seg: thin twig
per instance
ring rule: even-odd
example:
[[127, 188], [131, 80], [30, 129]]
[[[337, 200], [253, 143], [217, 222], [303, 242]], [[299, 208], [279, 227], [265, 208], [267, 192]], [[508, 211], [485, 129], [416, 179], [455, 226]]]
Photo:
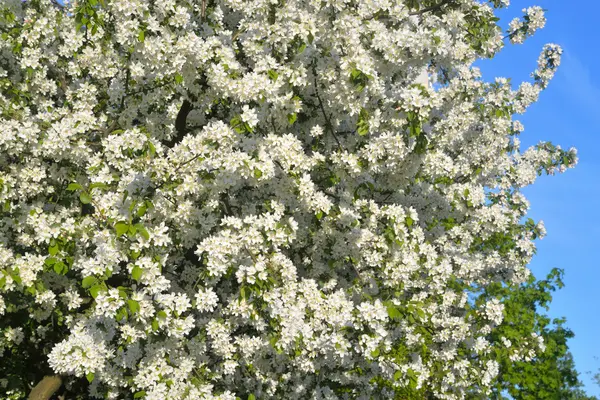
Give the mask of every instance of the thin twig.
[[149, 85], [138, 90], [127, 93], [126, 96], [136, 95], [141, 93], [145, 94], [152, 90], [154, 90], [168, 85], [173, 83], [173, 81], [171, 80], [166, 80], [162, 82], [154, 85], [154, 86]]
[[227, 214], [225, 215], [228, 216], [232, 216], [233, 214], [229, 203], [226, 197], [226, 195], [224, 195], [222, 200], [221, 201], [221, 202], [223, 205]]
[[418, 11], [410, 12], [409, 15], [421, 15], [431, 11], [434, 11], [439, 9], [443, 6], [451, 2], [453, 0], [442, 0], [441, 2], [437, 4], [423, 9]]
[[106, 135], [112, 132], [116, 127], [118, 122], [117, 123], [117, 119], [115, 119], [105, 130], [104, 133], [103, 131], [104, 135]]
[[60, 4], [57, 0], [51, 0], [51, 3], [55, 6], [61, 10], [65, 9], [64, 8], [64, 5]]
[[394, 193], [393, 191], [391, 192], [382, 200], [380, 201], [383, 203], [385, 203]]
[[176, 172], [182, 167], [194, 161], [200, 157], [201, 155], [202, 154], [197, 154], [197, 155], [190, 159], [178, 165], [174, 172]]
[[176, 207], [177, 207], [177, 204], [169, 197], [163, 193], [161, 192], [157, 193], [159, 194], [167, 200]]
[[65, 181], [63, 181], [65, 180], [61, 181], [61, 185], [59, 190], [60, 194], [56, 199], [54, 203], [53, 212], [55, 212], [58, 203], [62, 197], [63, 189]]
[[126, 73], [125, 84], [124, 93], [121, 99], [119, 110], [122, 111], [123, 111], [125, 102], [125, 98], [127, 97], [127, 93], [129, 88], [130, 72], [130, 70], [129, 65], [128, 65]]
[[317, 86], [316, 73], [315, 75], [314, 81], [315, 87], [315, 91], [317, 98], [318, 99], [320, 108], [326, 121], [326, 126], [336, 141], [341, 152], [342, 150], [343, 152], [343, 147], [339, 139], [334, 131], [333, 126], [331, 122], [329, 117], [327, 115], [322, 101], [318, 91]]
[[248, 254], [249, 254], [252, 259], [255, 265], [258, 261], [255, 255], [245, 246], [244, 247], [244, 248]]

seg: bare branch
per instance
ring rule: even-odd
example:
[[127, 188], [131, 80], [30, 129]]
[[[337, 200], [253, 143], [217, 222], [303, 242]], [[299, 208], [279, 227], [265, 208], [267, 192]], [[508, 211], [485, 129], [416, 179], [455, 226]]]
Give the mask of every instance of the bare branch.
[[322, 100], [320, 96], [317, 88], [318, 86], [316, 78], [316, 72], [315, 74], [314, 84], [315, 86], [315, 91], [317, 98], [319, 102], [319, 105], [324, 117], [326, 122], [326, 126], [327, 130], [331, 133], [337, 143], [340, 150], [340, 152], [344, 150], [342, 145], [339, 139], [336, 134], [330, 119], [331, 118], [327, 116]]
[[56, 391], [61, 387], [62, 383], [62, 378], [56, 374], [52, 376], [45, 376], [32, 390], [27, 400], [49, 400]]
[[443, 0], [437, 4], [420, 10], [409, 13], [409, 15], [421, 15], [426, 13], [429, 12], [438, 10], [445, 5], [448, 4], [454, 0]]
[[165, 144], [169, 147], [172, 147], [183, 139], [184, 136], [187, 131], [186, 126], [187, 117], [190, 112], [193, 108], [192, 104], [186, 99], [183, 103], [179, 111], [175, 121], [176, 135], [169, 141]]
[[64, 5], [59, 3], [57, 0], [51, 0], [51, 3], [56, 7], [61, 10], [64, 10]]

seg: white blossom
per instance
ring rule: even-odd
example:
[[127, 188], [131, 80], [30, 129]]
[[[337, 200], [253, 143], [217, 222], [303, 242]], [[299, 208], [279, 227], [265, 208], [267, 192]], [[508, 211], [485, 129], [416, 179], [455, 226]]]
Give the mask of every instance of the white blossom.
[[[525, 128], [514, 117], [539, 99], [560, 65], [562, 50], [552, 43], [543, 48], [530, 81], [513, 87], [506, 77], [486, 83], [474, 62], [495, 56], [505, 44], [493, 7], [508, 6], [510, 1], [464, 1], [430, 10], [406, 1], [274, 1], [128, 0], [62, 2], [5, 0], [0, 5], [0, 314], [5, 323], [0, 350], [17, 354], [19, 345], [48, 356], [48, 365], [57, 374], [91, 380], [83, 397], [119, 399], [142, 393], [145, 399], [233, 399], [240, 398], [283, 399], [393, 398], [425, 387], [434, 398], [455, 399], [487, 396], [500, 369], [493, 352], [501, 346], [513, 360], [532, 360], [545, 345], [540, 335], [509, 341], [494, 334], [504, 320], [504, 304], [480, 294], [496, 283], [507, 285], [526, 282], [537, 239], [546, 235], [542, 222], [523, 222], [530, 206], [520, 189], [534, 183], [541, 173], [554, 174], [577, 164], [577, 153], [546, 142], [522, 150], [518, 136]], [[542, 8], [533, 6], [509, 24], [507, 44], [523, 42], [546, 24]], [[32, 321], [25, 327], [12, 322], [25, 311]]]

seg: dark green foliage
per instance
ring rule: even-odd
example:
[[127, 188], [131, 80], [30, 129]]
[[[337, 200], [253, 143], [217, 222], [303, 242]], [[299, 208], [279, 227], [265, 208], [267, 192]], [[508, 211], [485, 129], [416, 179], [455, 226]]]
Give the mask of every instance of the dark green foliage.
[[547, 309], [552, 297], [551, 293], [564, 285], [562, 281], [563, 271], [554, 268], [545, 280], [536, 280], [533, 276], [524, 284], [519, 287], [493, 286], [487, 291], [486, 296], [501, 298], [505, 308], [504, 321], [493, 334], [494, 342], [503, 336], [513, 343], [517, 343], [530, 337], [533, 331], [544, 339], [545, 351], [529, 362], [524, 361], [512, 362], [505, 348], [497, 350], [497, 360], [500, 364], [500, 372], [492, 398], [499, 399], [531, 400], [591, 400], [597, 397], [587, 396], [581, 388], [582, 384], [579, 380], [572, 356], [569, 351], [567, 341], [574, 336], [573, 332], [564, 326], [565, 319], [551, 319], [539, 309]]

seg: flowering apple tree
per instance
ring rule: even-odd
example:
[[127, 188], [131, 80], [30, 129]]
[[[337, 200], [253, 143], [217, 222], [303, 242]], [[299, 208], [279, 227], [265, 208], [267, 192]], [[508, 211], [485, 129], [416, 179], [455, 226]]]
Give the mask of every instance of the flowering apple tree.
[[522, 150], [518, 138], [524, 127], [512, 116], [523, 113], [548, 84], [560, 62], [561, 48], [552, 44], [544, 46], [530, 81], [513, 88], [507, 78], [485, 83], [473, 62], [494, 56], [506, 43], [521, 43], [545, 24], [543, 10], [533, 6], [503, 31], [494, 12], [509, 0], [82, 0], [65, 3], [51, 0], [2, 0], [0, 9], [0, 391], [7, 397], [49, 398], [56, 390], [69, 390], [73, 396], [113, 399], [354, 399], [486, 397], [499, 371], [499, 356], [510, 352], [513, 361], [531, 359], [545, 344], [535, 332], [511, 341], [510, 348], [493, 333], [503, 320], [502, 298], [482, 294], [490, 284], [517, 285], [528, 280], [527, 265], [535, 251], [534, 240], [545, 233], [543, 225], [524, 218], [529, 204], [520, 191], [542, 174], [560, 172], [576, 164], [576, 153], [545, 142]]

